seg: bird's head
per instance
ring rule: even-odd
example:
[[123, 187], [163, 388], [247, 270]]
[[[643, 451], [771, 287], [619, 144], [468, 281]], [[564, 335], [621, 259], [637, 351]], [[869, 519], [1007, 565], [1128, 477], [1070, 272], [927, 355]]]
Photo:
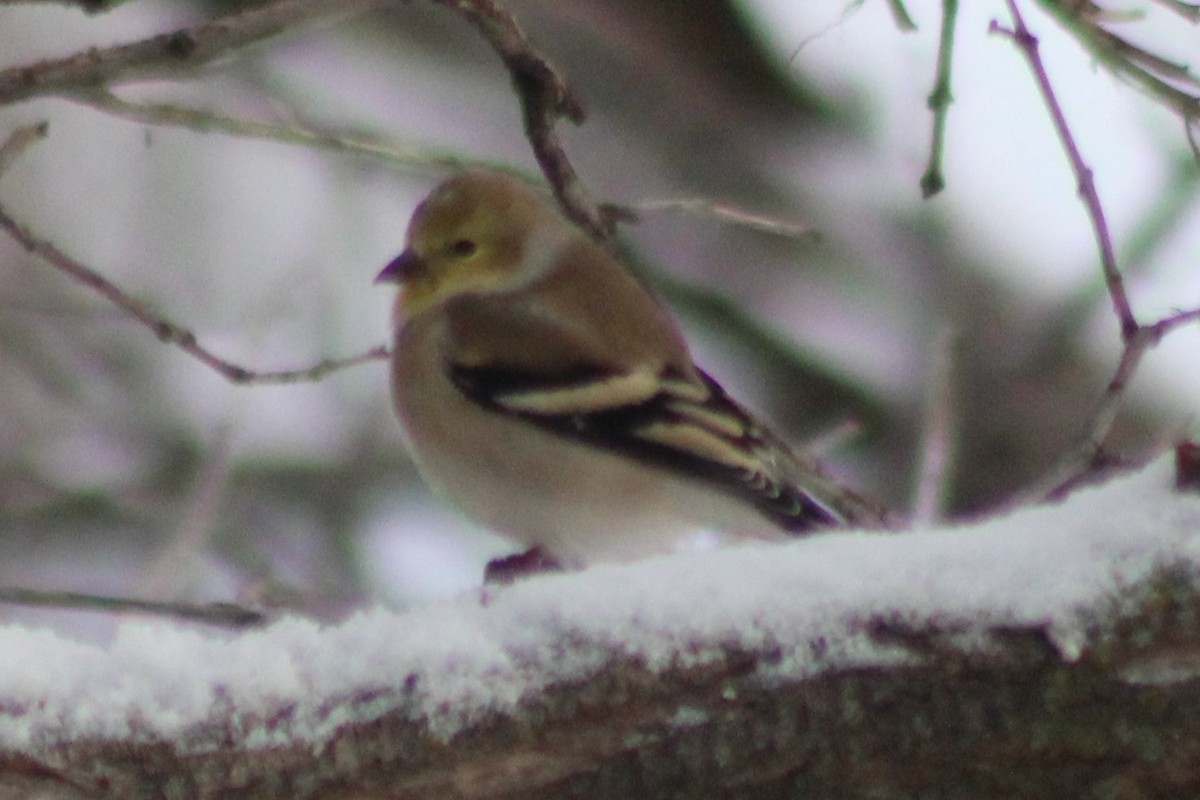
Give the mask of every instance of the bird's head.
[[407, 231], [406, 249], [380, 272], [375, 281], [400, 284], [403, 289], [396, 309], [407, 318], [435, 308], [460, 295], [505, 292], [530, 283], [552, 266], [553, 252], [573, 230], [531, 187], [513, 177], [494, 172], [478, 170], [457, 174], [436, 187], [414, 212]]

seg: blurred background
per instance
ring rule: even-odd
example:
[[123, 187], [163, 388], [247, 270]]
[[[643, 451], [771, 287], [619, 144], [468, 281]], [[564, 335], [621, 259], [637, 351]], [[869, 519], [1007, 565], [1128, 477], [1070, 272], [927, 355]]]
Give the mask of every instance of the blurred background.
[[[621, 227], [622, 244], [683, 320], [700, 362], [794, 442], [816, 448], [839, 477], [904, 514], [912, 505], [930, 398], [946, 363], [954, 430], [942, 512], [961, 520], [999, 508], [1044, 477], [1079, 434], [1116, 366], [1121, 340], [1100, 276], [1095, 242], [1064, 155], [1024, 59], [989, 23], [1012, 24], [1000, 0], [962, 4], [957, 23], [943, 193], [924, 201], [918, 184], [929, 157], [940, 4], [909, 3], [916, 31], [903, 32], [888, 2], [743, 0], [504, 0], [539, 50], [565, 74], [589, 111], [584, 125], [559, 127], [580, 177], [596, 198], [644, 208], [639, 224]], [[376, 361], [293, 386], [236, 386], [131, 321], [98, 296], [0, 236], [0, 585], [190, 600], [239, 599], [331, 617], [368, 602], [404, 607], [479, 585], [484, 563], [513, 549], [434, 501], [407, 460], [389, 404], [386, 364]], [[47, 97], [0, 107], [0, 138], [21, 125], [48, 119], [50, 134], [0, 177], [0, 204], [35, 233], [112, 280], [222, 356], [252, 370], [288, 369], [361, 352], [386, 341], [391, 294], [370, 281], [400, 249], [411, 208], [444, 173], [430, 164], [443, 157], [535, 168], [507, 74], [486, 42], [456, 13], [428, 3], [408, 4], [274, 39], [182, 79], [123, 84], [114, 90], [125, 101], [166, 103], [326, 132], [376, 137], [418, 155], [383, 159], [124, 119], [82, 103]], [[1021, 4], [1098, 188], [1140, 321], [1200, 304], [1200, 181], [1179, 117], [1101, 67], [1051, 15], [1058, 3]], [[141, 0], [95, 15], [56, 5], [0, 3], [0, 69], [129, 41], [209, 20], [235, 6]], [[1176, 331], [1144, 363], [1108, 446], [1133, 461], [1197, 431], [1200, 330]], [[1105, 24], [1156, 54], [1185, 63], [1200, 50], [1196, 25], [1149, 0]], [[656, 202], [700, 198], [807, 226], [814, 234], [787, 237]], [[109, 622], [0, 607], [0, 618], [102, 630]]]

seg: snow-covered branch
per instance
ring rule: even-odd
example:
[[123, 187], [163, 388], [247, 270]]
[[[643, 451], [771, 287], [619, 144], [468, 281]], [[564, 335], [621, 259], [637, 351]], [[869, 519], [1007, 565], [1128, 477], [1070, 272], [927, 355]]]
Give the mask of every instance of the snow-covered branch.
[[1174, 491], [1170, 463], [1164, 460], [1137, 474], [1048, 505], [970, 526], [896, 534], [854, 533], [699, 553], [542, 578], [404, 614], [375, 609], [328, 628], [296, 618], [234, 637], [147, 622], [127, 622], [104, 648], [14, 626], [0, 633], [0, 798], [41, 790], [46, 797], [491, 797], [842, 796], [1087, 796], [1087, 786], [1137, 785], [1142, 792], [1177, 793], [1200, 785], [1200, 723], [1194, 684], [1200, 674], [1200, 496]]

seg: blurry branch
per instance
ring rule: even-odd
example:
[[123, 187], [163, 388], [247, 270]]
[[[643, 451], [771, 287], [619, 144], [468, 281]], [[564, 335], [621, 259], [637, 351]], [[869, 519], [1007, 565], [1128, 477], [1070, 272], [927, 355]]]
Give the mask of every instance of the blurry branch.
[[1193, 23], [1200, 22], [1200, 4], [1187, 3], [1180, 0], [1156, 0], [1162, 5]]
[[825, 458], [832, 454], [849, 447], [855, 440], [862, 437], [865, 428], [859, 420], [847, 418], [804, 440], [802, 445], [803, 451], [819, 459]]
[[194, 578], [194, 573], [204, 554], [212, 550], [212, 538], [215, 531], [223, 494], [229, 482], [234, 460], [235, 425], [228, 421], [218, 428], [211, 442], [205, 448], [207, 452], [196, 476], [175, 529], [162, 537], [162, 541], [156, 543], [157, 552], [143, 571], [136, 590], [138, 594], [155, 599], [174, 597], [174, 587], [187, 586]]
[[612, 235], [615, 221], [604, 214], [583, 185], [571, 164], [556, 130], [557, 120], [564, 117], [576, 124], [584, 122], [584, 111], [580, 102], [565, 80], [546, 59], [534, 51], [512, 15], [491, 0], [434, 0], [459, 13], [473, 25], [500, 57], [509, 72], [522, 110], [525, 132], [540, 166], [565, 214], [599, 241], [607, 241]]
[[1126, 339], [1117, 367], [1096, 409], [1091, 416], [1079, 441], [1051, 472], [1032, 492], [1036, 496], [1060, 496], [1076, 486], [1086, 475], [1105, 464], [1104, 442], [1120, 408], [1124, 393], [1146, 353], [1158, 344], [1170, 332], [1186, 324], [1200, 321], [1200, 307], [1170, 315], [1151, 324], [1139, 326], [1132, 337]]
[[923, 197], [928, 198], [938, 193], [944, 188], [945, 180], [942, 166], [944, 150], [946, 122], [953, 98], [951, 88], [952, 53], [954, 40], [954, 28], [958, 7], [958, 0], [942, 0], [942, 20], [935, 82], [927, 102], [933, 114], [933, 126], [929, 162], [920, 182]]
[[[357, 355], [341, 359], [326, 359], [306, 368], [277, 371], [257, 371], [240, 366], [221, 358], [199, 344], [194, 333], [152, 312], [146, 305], [130, 296], [99, 273], [67, 255], [50, 242], [39, 238], [9, 215], [6, 209], [0, 204], [0, 228], [29, 252], [39, 257], [74, 280], [97, 292], [133, 319], [151, 330], [161, 341], [174, 345], [216, 371], [234, 384], [271, 384], [315, 381], [336, 370], [387, 357], [387, 347], [378, 346]], [[0, 154], [27, 147], [31, 136], [29, 127], [16, 132], [0, 149]], [[47, 128], [45, 122], [33, 127], [33, 139], [44, 136]]]
[[[45, 95], [60, 96], [142, 124], [177, 126], [203, 133], [216, 132], [381, 159], [387, 163], [442, 169], [460, 168], [477, 162], [444, 151], [384, 143], [364, 137], [317, 130], [307, 126], [263, 122], [169, 104], [129, 102], [113, 93], [111, 85], [138, 79], [182, 77], [221, 56], [318, 17], [386, 5], [383, 0], [337, 4], [322, 0], [283, 0], [252, 11], [222, 17], [210, 23], [111, 48], [88, 50], [67, 58], [0, 71], [0, 105]], [[566, 214], [598, 238], [608, 238], [615, 220], [627, 216], [620, 207], [601, 208], [592, 201], [571, 165], [554, 128], [559, 116], [582, 122], [583, 111], [565, 81], [545, 59], [533, 51], [513, 17], [491, 0], [434, 0], [465, 17], [493, 47], [509, 71], [524, 114], [526, 133], [544, 174]], [[224, 360], [200, 345], [192, 332], [158, 316], [96, 272], [36, 236], [1, 209], [0, 226], [27, 249], [99, 293], [165, 341], [174, 344], [236, 383], [281, 383], [317, 380], [334, 370], [385, 357], [386, 349], [380, 346], [348, 359], [324, 361], [302, 369], [270, 372], [254, 371]], [[674, 208], [793, 238], [811, 234], [805, 225], [706, 200], [689, 198], [675, 201], [651, 201], [644, 206], [652, 210]], [[37, 136], [27, 131], [11, 140], [0, 160], [0, 172]], [[746, 319], [744, 312], [727, 314], [726, 318]]]
[[[661, 297], [685, 315], [704, 321], [707, 326], [743, 346], [758, 359], [774, 368], [788, 387], [789, 396], [803, 395], [812, 398], [824, 398], [807, 407], [810, 413], [834, 412], [839, 421], [849, 426], [844, 431], [860, 432], [862, 426], [859, 420], [845, 421], [845, 409], [852, 406], [863, 419], [878, 420], [886, 416], [883, 399], [870, 393], [860, 382], [845, 378], [795, 341], [732, 298], [726, 292], [674, 276], [649, 266], [633, 252], [621, 251], [620, 258]], [[805, 442], [805, 451], [829, 449], [843, 438], [839, 432], [828, 441], [819, 443]]]
[[[1200, 162], [1200, 151], [1193, 127], [1200, 119], [1200, 82], [1186, 63], [1177, 63], [1157, 55], [1126, 40], [1103, 25], [1112, 15], [1094, 2], [1066, 2], [1062, 0], [1038, 0], [1039, 5], [1059, 22], [1098, 62], [1117, 76], [1126, 79], [1181, 117], [1185, 125], [1185, 134], [1196, 158]], [[1160, 4], [1193, 23], [1200, 21], [1200, 6], [1175, 0], [1157, 0]], [[1017, 24], [1018, 31], [1024, 26]]]
[[1168, 174], [1167, 183], [1157, 190], [1150, 206], [1133, 227], [1122, 246], [1122, 261], [1127, 275], [1135, 274], [1137, 270], [1150, 262], [1152, 257], [1164, 244], [1171, 232], [1177, 228], [1200, 198], [1200, 172], [1190, 158], [1180, 151], [1172, 163], [1167, 166]]
[[367, 136], [320, 130], [304, 125], [274, 123], [225, 115], [215, 112], [164, 103], [142, 103], [127, 101], [103, 88], [77, 95], [74, 99], [115, 116], [149, 125], [180, 127], [200, 133], [215, 133], [303, 146], [337, 153], [375, 158], [394, 165], [445, 170], [458, 169], [477, 163], [446, 150], [422, 147], [377, 139]]
[[[204, 134], [215, 133], [295, 145], [342, 154], [372, 158], [397, 167], [448, 171], [484, 165], [484, 161], [436, 147], [424, 147], [357, 134], [324, 130], [305, 124], [268, 122], [172, 104], [131, 102], [102, 88], [72, 98], [117, 117], [149, 125], [178, 127]], [[794, 239], [811, 238], [817, 235], [813, 229], [801, 221], [769, 215], [702, 197], [648, 199], [628, 204], [605, 204], [600, 207], [601, 216], [609, 220], [635, 220], [640, 212], [678, 212], [709, 218], [740, 227]]]
[[804, 222], [764, 214], [702, 197], [643, 199], [628, 205], [612, 204], [607, 205], [617, 217], [624, 218], [646, 212], [676, 211], [701, 217], [706, 217], [752, 230], [778, 235], [790, 239], [816, 238], [816, 232]]
[[69, 7], [76, 7], [90, 14], [98, 13], [110, 10], [132, 0], [0, 0], [0, 6], [7, 5], [57, 5]]
[[946, 325], [938, 333], [931, 348], [932, 362], [928, 374], [924, 421], [920, 444], [914, 502], [910, 522], [914, 528], [930, 527], [941, 520], [944, 502], [947, 496], [957, 428], [954, 382], [954, 332]]
[[652, 272], [632, 257], [623, 257], [624, 261], [634, 267], [636, 272], [651, 284], [652, 288], [664, 298], [688, 313], [735, 328], [741, 339], [766, 360], [794, 373], [805, 374], [812, 372], [812, 360], [792, 341], [732, 299], [729, 295], [661, 272]]
[[48, 122], [43, 121], [36, 124], [20, 128], [13, 132], [0, 146], [0, 177], [4, 174], [11, 165], [17, 161], [20, 157], [30, 146], [44, 138], [48, 132]]
[[[0, 71], [0, 106], [40, 96], [64, 96], [97, 105], [117, 106], [106, 91], [119, 82], [186, 76], [221, 57], [285, 32], [293, 32], [305, 25], [388, 5], [397, 0], [279, 0], [264, 6], [220, 17], [211, 22], [108, 48], [91, 48], [68, 57]], [[578, 124], [584, 120], [583, 107], [564, 79], [530, 44], [511, 14], [493, 0], [433, 0], [466, 18], [500, 57], [510, 75], [522, 109], [525, 131], [539, 164], [566, 215], [602, 242], [611, 236], [614, 224], [591, 198], [570, 163], [555, 127], [562, 116]], [[168, 109], [125, 107], [121, 114], [148, 113], [162, 117], [172, 114]], [[100, 88], [105, 94], [88, 97]]]
[[245, 627], [261, 625], [267, 621], [262, 613], [233, 603], [192, 604], [172, 602], [163, 602], [61, 591], [45, 591], [11, 587], [0, 587], [0, 603], [36, 607], [101, 612], [130, 612], [169, 617], [174, 619], [233, 627]]
[[71, 96], [92, 89], [135, 80], [174, 78], [195, 73], [199, 68], [233, 52], [285, 32], [295, 32], [305, 25], [344, 16], [386, 4], [386, 0], [280, 0], [267, 5], [223, 16], [207, 23], [158, 35], [132, 43], [105, 48], [90, 48], [68, 57], [0, 70], [0, 106], [40, 96]]
[[1045, 102], [1076, 178], [1079, 192], [1093, 226], [1110, 301], [1120, 324], [1123, 347], [1119, 362], [1097, 408], [1086, 422], [1079, 440], [1034, 491], [1035, 495], [1060, 495], [1074, 487], [1090, 472], [1104, 463], [1103, 445], [1119, 410], [1124, 393], [1147, 351], [1155, 346], [1171, 331], [1183, 325], [1200, 320], [1200, 308], [1175, 313], [1150, 324], [1139, 324], [1132, 310], [1116, 260], [1102, 205], [1096, 189], [1092, 172], [1084, 160], [1064, 115], [1040, 57], [1037, 39], [1027, 27], [1015, 0], [1006, 0], [1014, 25], [1008, 29], [993, 19], [990, 31], [1008, 37], [1026, 58]]
[[889, 9], [898, 28], [903, 32], [913, 32], [917, 30], [917, 26], [915, 22], [909, 14], [906, 8], [903, 4], [902, 0], [888, 0]]

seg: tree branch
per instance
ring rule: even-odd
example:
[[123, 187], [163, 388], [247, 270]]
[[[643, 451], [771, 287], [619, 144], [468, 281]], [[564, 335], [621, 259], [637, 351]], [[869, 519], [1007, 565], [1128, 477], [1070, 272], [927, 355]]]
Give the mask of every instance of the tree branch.
[[954, 28], [958, 7], [958, 0], [942, 0], [942, 22], [934, 87], [928, 98], [928, 106], [933, 113], [933, 126], [929, 162], [920, 182], [923, 197], [927, 199], [938, 193], [944, 188], [945, 180], [942, 164], [943, 160], [946, 122], [953, 97], [951, 87], [952, 53], [955, 33]]
[[21, 606], [112, 613], [133, 613], [166, 617], [177, 620], [240, 628], [261, 625], [267, 620], [261, 612], [236, 604], [224, 602], [201, 604], [149, 600], [56, 590], [38, 590], [15, 587], [0, 587], [0, 603]]
[[1026, 58], [1077, 180], [1077, 187], [1094, 231], [1104, 277], [1123, 338], [1127, 341], [1134, 336], [1139, 326], [1130, 306], [1116, 261], [1111, 237], [1102, 205], [1096, 190], [1092, 172], [1079, 150], [1040, 57], [1037, 39], [1026, 26], [1015, 0], [1006, 0], [1015, 26], [1010, 30], [993, 21], [989, 30], [1008, 37]]
[[207, 23], [108, 48], [91, 48], [62, 59], [48, 60], [32, 65], [15, 67], [0, 71], [0, 107], [44, 95], [70, 96], [80, 92], [130, 81], [172, 77], [189, 74], [221, 57], [286, 32], [295, 32], [305, 25], [338, 18], [387, 4], [383, 0], [277, 0], [266, 5], [226, 15]]
[[606, 241], [612, 236], [615, 220], [606, 217], [581, 182], [565, 151], [556, 129], [557, 120], [564, 117], [579, 125], [585, 120], [583, 107], [564, 77], [542, 56], [532, 48], [513, 16], [492, 0], [434, 0], [456, 11], [469, 21], [498, 54], [509, 73], [522, 110], [525, 132], [540, 166], [566, 216], [582, 227], [599, 241]]
[[[683, 797], [1022, 797], [1193, 797], [1200, 788], [1200, 721], [1194, 687], [1200, 664], [1200, 563], [1196, 548], [1200, 501], [1171, 488], [1170, 465], [1163, 463], [1087, 496], [964, 531], [828, 537], [782, 546], [740, 548], [537, 579], [490, 592], [487, 604], [467, 596], [405, 614], [365, 612], [328, 628], [288, 619], [250, 635], [211, 637], [133, 622], [104, 649], [0, 627], [2, 645], [49, 669], [42, 679], [0, 682], [0, 797], [51, 797], [64, 784], [86, 797], [143, 798], [428, 798]], [[1142, 525], [1151, 506], [1158, 525]]]
[[[360, 354], [340, 359], [326, 359], [305, 368], [275, 371], [261, 371], [245, 368], [218, 356], [200, 344], [193, 332], [151, 311], [147, 305], [133, 298], [98, 272], [67, 255], [50, 242], [40, 238], [18, 222], [0, 204], [0, 228], [30, 253], [37, 256], [72, 279], [98, 293], [134, 320], [151, 330], [161, 341], [174, 345], [216, 371], [234, 384], [273, 384], [315, 381], [334, 371], [388, 357], [386, 346], [377, 346]], [[45, 135], [46, 129], [43, 124], [19, 130], [0, 147], [0, 163], [13, 160], [8, 155], [27, 146], [30, 142]]]
[[1037, 39], [1028, 28], [1015, 0], [1006, 0], [1013, 23], [1011, 30], [992, 20], [990, 30], [1011, 40], [1027, 60], [1077, 181], [1078, 190], [1092, 225], [1110, 301], [1119, 323], [1123, 345], [1121, 357], [1096, 410], [1088, 419], [1077, 442], [1042, 481], [1015, 501], [1020, 504], [1033, 497], [1062, 495], [1076, 486], [1104, 462], [1103, 444], [1116, 418], [1126, 389], [1147, 351], [1155, 346], [1173, 329], [1200, 319], [1200, 309], [1179, 312], [1147, 325], [1138, 324], [1125, 290], [1123, 278], [1117, 265], [1112, 241], [1102, 204], [1097, 192], [1092, 171], [1085, 161], [1070, 129], [1041, 59]]

